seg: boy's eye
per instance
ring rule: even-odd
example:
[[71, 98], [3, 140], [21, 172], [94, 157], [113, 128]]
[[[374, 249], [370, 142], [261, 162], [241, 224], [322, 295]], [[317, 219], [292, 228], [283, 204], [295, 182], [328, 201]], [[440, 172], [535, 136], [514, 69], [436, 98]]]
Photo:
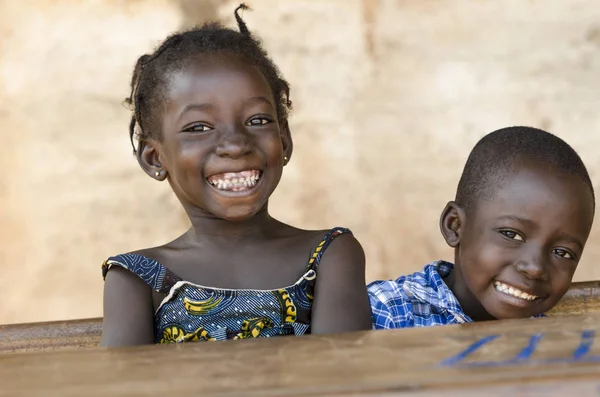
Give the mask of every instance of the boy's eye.
[[183, 129], [182, 131], [185, 132], [202, 133], [207, 132], [212, 130], [213, 128], [208, 126], [204, 124], [195, 124], [190, 126]]
[[574, 255], [567, 251], [563, 249], [557, 248], [558, 249], [554, 249], [553, 252], [554, 254], [564, 258], [567, 259], [574, 259]]
[[509, 230], [501, 230], [500, 233], [507, 238], [514, 240], [520, 241], [524, 241], [523, 237], [519, 234], [516, 232]]
[[272, 122], [271, 120], [264, 117], [256, 117], [251, 119], [246, 123], [246, 124], [250, 126], [258, 126], [265, 125]]

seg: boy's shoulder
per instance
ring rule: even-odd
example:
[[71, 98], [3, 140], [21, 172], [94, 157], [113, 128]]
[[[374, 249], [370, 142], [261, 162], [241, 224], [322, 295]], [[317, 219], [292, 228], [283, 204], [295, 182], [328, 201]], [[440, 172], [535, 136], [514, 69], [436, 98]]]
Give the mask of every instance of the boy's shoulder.
[[421, 270], [408, 275], [403, 275], [394, 280], [380, 280], [374, 281], [368, 285], [369, 294], [401, 298], [407, 300], [415, 298], [418, 300], [423, 300], [424, 295], [418, 292], [424, 292], [428, 294], [434, 293], [438, 296], [438, 290], [442, 287], [441, 283], [444, 283], [442, 279], [453, 270], [453, 265], [443, 261], [436, 261], [428, 264]]
[[391, 280], [380, 280], [372, 282], [367, 287], [372, 308], [374, 328], [399, 328], [417, 326], [428, 326], [462, 322], [463, 316], [462, 310], [457, 300], [443, 280], [453, 269], [453, 264], [442, 261], [435, 261], [425, 266], [423, 270]]

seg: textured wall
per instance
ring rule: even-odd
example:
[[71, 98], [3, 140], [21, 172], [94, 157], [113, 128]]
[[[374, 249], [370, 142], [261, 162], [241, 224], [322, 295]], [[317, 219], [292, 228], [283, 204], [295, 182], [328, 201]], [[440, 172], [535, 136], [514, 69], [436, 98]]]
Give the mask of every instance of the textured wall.
[[[600, 178], [600, 159], [597, 155], [600, 121], [600, 9], [594, 0], [413, 1], [355, 0], [248, 0], [254, 11], [244, 15], [250, 27], [263, 38], [265, 45], [291, 83], [295, 110], [291, 120], [296, 152], [271, 203], [274, 215], [302, 227], [321, 228], [338, 225], [351, 227], [367, 251], [369, 280], [413, 271], [432, 259], [452, 258], [437, 229], [438, 214], [452, 196], [469, 149], [483, 134], [507, 125], [528, 124], [546, 128], [567, 140], [580, 152], [596, 185]], [[0, 133], [3, 145], [0, 157], [0, 272], [0, 323], [100, 316], [102, 296], [101, 261], [111, 254], [166, 242], [186, 229], [187, 221], [165, 183], [159, 184], [144, 175], [131, 155], [127, 136], [128, 112], [122, 106], [134, 61], [172, 30], [216, 17], [231, 25], [235, 1], [149, 0], [112, 1], [34, 0], [23, 2], [0, 0]], [[596, 225], [575, 279], [599, 279], [600, 223]]]

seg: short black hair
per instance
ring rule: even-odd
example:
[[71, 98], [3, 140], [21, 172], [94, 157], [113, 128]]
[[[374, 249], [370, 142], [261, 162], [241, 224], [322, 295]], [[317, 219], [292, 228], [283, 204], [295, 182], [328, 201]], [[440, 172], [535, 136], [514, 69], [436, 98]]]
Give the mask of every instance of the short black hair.
[[585, 183], [589, 190], [595, 207], [595, 198], [593, 186], [584, 163], [574, 149], [560, 138], [548, 132], [533, 127], [515, 126], [497, 130], [484, 136], [473, 148], [468, 158], [458, 185], [455, 202], [468, 213], [475, 208], [477, 202], [482, 199], [488, 199], [492, 197], [498, 187], [506, 177], [517, 170], [520, 164], [532, 161], [543, 165], [553, 170], [575, 176]]
[[[203, 55], [231, 55], [239, 58], [258, 68], [268, 82], [274, 98], [279, 123], [285, 123], [291, 110], [290, 89], [288, 82], [283, 78], [279, 70], [263, 48], [259, 40], [252, 35], [239, 14], [239, 10], [249, 9], [244, 3], [236, 8], [234, 13], [239, 31], [227, 28], [217, 22], [211, 22], [187, 31], [174, 33], [161, 43], [153, 53], [143, 55], [137, 60], [131, 81], [131, 94], [125, 101], [133, 112], [129, 127], [129, 134], [134, 153], [139, 152], [147, 138], [161, 139], [162, 135], [157, 118], [164, 104], [168, 86], [168, 78], [171, 73], [182, 69], [191, 61]], [[136, 150], [134, 138], [136, 134], [140, 142]]]

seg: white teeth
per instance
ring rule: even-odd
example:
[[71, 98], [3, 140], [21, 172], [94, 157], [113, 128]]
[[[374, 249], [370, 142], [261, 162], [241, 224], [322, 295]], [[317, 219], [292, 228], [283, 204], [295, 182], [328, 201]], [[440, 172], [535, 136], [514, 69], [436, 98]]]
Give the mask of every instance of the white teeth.
[[494, 284], [495, 288], [499, 291], [518, 298], [530, 301], [532, 301], [538, 298], [537, 296], [529, 294], [514, 287], [505, 284], [495, 280]]
[[240, 191], [252, 188], [255, 186], [260, 178], [260, 171], [256, 170], [250, 170], [233, 173], [234, 172], [229, 172], [213, 176], [208, 178], [208, 182], [219, 190], [225, 190]]

